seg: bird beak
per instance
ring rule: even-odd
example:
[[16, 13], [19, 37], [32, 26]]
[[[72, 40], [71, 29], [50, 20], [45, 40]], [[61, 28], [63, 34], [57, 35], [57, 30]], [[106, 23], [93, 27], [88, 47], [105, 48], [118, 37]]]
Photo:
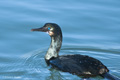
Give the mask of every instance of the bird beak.
[[36, 31], [47, 32], [49, 30], [45, 27], [40, 27], [42, 28], [31, 29], [31, 31]]

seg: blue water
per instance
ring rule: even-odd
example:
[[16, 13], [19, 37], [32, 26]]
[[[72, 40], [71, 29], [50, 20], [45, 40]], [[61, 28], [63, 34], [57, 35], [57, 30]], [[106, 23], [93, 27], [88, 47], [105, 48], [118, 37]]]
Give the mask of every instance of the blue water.
[[[62, 48], [60, 52], [60, 55], [69, 54], [77, 54], [88, 55], [97, 59], [101, 61], [109, 68], [111, 74], [120, 78], [120, 4], [120, 0], [65, 0], [58, 0], [60, 1], [52, 0], [32, 0], [34, 1], [26, 0], [1, 0], [0, 3], [0, 80], [80, 80], [80, 77], [67, 73], [51, 69], [46, 64], [44, 60], [44, 56], [49, 46], [50, 42], [50, 38], [47, 34], [38, 32], [31, 32], [30, 29], [35, 28], [42, 27], [45, 23], [50, 22], [56, 23], [61, 26], [63, 34], [63, 43]], [[104, 79], [100, 77], [95, 77], [97, 78], [90, 78], [93, 80], [104, 80]]]

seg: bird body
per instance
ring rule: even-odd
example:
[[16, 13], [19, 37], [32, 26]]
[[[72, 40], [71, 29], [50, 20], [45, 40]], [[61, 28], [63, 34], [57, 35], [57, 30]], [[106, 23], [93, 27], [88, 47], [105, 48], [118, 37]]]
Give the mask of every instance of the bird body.
[[55, 68], [57, 68], [57, 69], [62, 71], [67, 72], [78, 75], [78, 76], [91, 77], [92, 77], [103, 74], [109, 71], [106, 66], [103, 65], [100, 61], [93, 58], [85, 55], [75, 54], [73, 55], [63, 55], [56, 58], [54, 58], [50, 60], [47, 63], [51, 65]]

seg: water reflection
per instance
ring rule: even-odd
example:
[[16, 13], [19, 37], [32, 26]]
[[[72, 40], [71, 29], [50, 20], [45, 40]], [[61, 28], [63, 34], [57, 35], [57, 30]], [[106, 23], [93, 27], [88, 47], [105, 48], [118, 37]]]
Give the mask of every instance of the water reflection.
[[50, 72], [50, 76], [47, 77], [47, 80], [68, 80], [66, 79], [59, 73], [60, 72], [56, 70], [51, 68], [50, 70], [49, 68]]

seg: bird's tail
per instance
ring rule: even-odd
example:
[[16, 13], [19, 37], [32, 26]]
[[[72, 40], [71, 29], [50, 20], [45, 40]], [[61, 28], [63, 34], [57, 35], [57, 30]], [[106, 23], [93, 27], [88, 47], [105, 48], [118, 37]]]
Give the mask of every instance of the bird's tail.
[[112, 75], [109, 73], [104, 73], [106, 74], [102, 75], [103, 77], [109, 80], [120, 80], [120, 78], [117, 77]]

